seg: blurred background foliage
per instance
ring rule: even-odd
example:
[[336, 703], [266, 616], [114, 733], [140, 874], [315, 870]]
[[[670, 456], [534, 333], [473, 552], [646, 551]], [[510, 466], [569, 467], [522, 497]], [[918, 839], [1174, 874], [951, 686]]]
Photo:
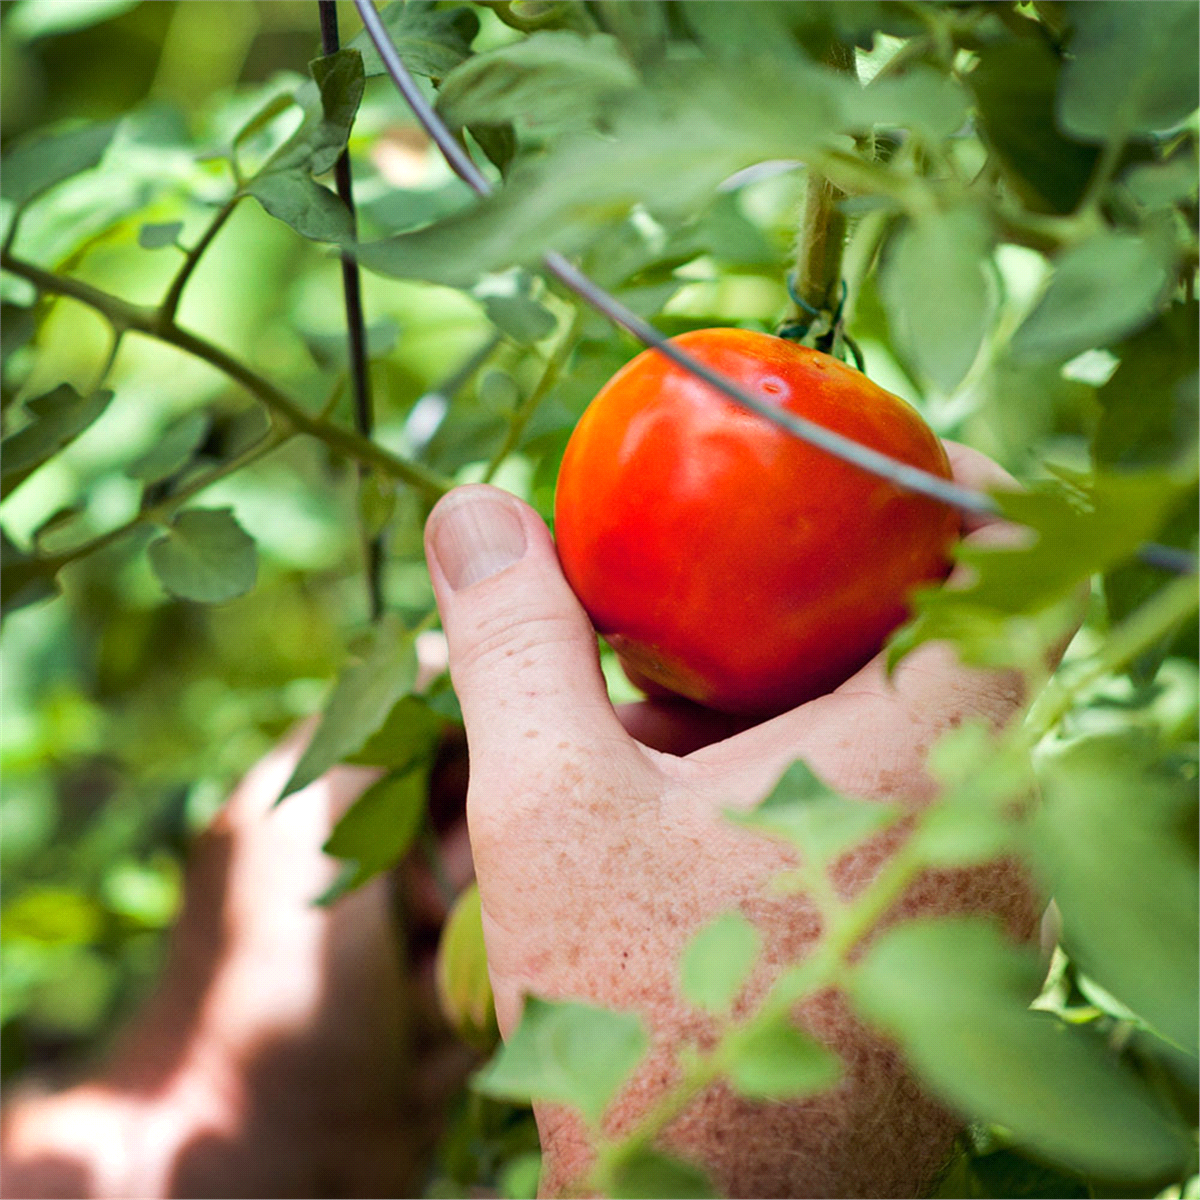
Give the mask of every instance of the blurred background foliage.
[[[1164, 4], [1139, 24], [1130, 5], [597, 3], [395, 6], [388, 10], [411, 66], [503, 190], [480, 206], [444, 164], [371, 59], [349, 141], [362, 242], [376, 243], [364, 281], [378, 444], [449, 481], [493, 477], [550, 515], [557, 464], [572, 426], [598, 388], [637, 346], [526, 270], [547, 246], [576, 250], [584, 267], [666, 334], [717, 324], [774, 330], [789, 305], [785, 283], [808, 179], [797, 158], [873, 153], [872, 171], [850, 199], [845, 319], [872, 378], [918, 405], [937, 431], [987, 451], [1024, 481], [1071, 486], [1093, 470], [1162, 469], [1150, 499], [1099, 524], [1056, 588], [1107, 570], [1066, 668], [1102, 657], [1114, 623], [1160, 592], [1165, 577], [1101, 551], [1138, 532], [1183, 549], [1195, 546], [1196, 139], [1192, 4]], [[268, 430], [262, 404], [210, 364], [135, 333], [119, 339], [90, 307], [38, 296], [27, 278], [6, 271], [3, 292], [5, 446], [38, 422], [27, 402], [68, 383], [84, 398], [112, 389], [88, 414], [64, 402], [58, 452], [36, 454], [0, 504], [16, 594], [6, 600], [0, 814], [3, 824], [2, 1072], [71, 1065], [97, 1053], [152, 983], [179, 900], [183, 854], [239, 776], [293, 721], [325, 705], [333, 681], [358, 652], [396, 682], [378, 704], [378, 725], [407, 689], [404, 662], [372, 658], [363, 534], [383, 534], [385, 607], [408, 629], [429, 618], [432, 602], [419, 536], [431, 495], [356, 465], [327, 440], [297, 436], [203, 490], [204, 509], [230, 509], [257, 552], [217, 564], [233, 599], [206, 605], [170, 595], [196, 589], [145, 549], [157, 535], [151, 521], [74, 562], [76, 549], [171, 498], [252, 447]], [[8, 166], [46, 133], [100, 128], [96, 151], [25, 208], [13, 248], [20, 258], [145, 306], [156, 305], [232, 190], [230, 147], [250, 180], [295, 133], [306, 155], [316, 145], [290, 95], [314, 102], [307, 64], [320, 55], [316, 4], [305, 0], [15, 0], [0, 7], [2, 138]], [[1098, 801], [1051, 832], [1083, 855], [1073, 904], [1112, 905], [1111, 879], [1132, 887], [1178, 850], [1180, 883], [1166, 905], [1194, 904], [1197, 677], [1195, 623], [1187, 617], [1076, 691], [1068, 722], [1042, 751], [1050, 784], [1091, 779]], [[352, 427], [335, 231], [261, 190], [238, 204], [194, 269], [178, 319], [341, 428]], [[997, 1129], [981, 1126], [946, 1195], [1104, 1194], [1017, 1156]], [[1126, 988], [1137, 966], [1101, 987], [1061, 956], [1047, 986], [1047, 1007], [1138, 1049], [1146, 1034]], [[529, 1148], [475, 1101], [447, 1138], [441, 1169], [455, 1182], [490, 1177]], [[886, 79], [859, 113], [812, 63], [831, 34], [856, 47], [860, 77]], [[1030, 615], [1016, 603], [950, 626], [983, 656]], [[1194, 1108], [1194, 1058], [1142, 1053], [1179, 1112]], [[1129, 814], [1152, 776], [1160, 840], [1120, 820], [1096, 832], [1087, 814]], [[1155, 934], [1156, 906], [1130, 904], [1149, 923], [1092, 939], [1099, 957]], [[1115, 117], [1096, 78], [1134, 78]], [[782, 90], [739, 84], [745, 54]], [[1193, 992], [1175, 976], [1160, 982], [1187, 1015]], [[60, 556], [56, 595], [30, 562]], [[361, 28], [352, 4], [340, 3], [344, 45]], [[10, 170], [5, 221], [30, 169]], [[435, 724], [455, 717], [445, 693], [428, 706]], [[634, 694], [605, 656], [615, 697]], [[1126, 774], [1098, 768], [1115, 750]]]

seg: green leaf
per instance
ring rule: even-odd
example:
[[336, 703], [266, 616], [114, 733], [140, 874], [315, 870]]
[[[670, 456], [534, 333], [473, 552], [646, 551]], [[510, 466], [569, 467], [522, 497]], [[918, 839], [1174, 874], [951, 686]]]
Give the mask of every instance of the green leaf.
[[988, 326], [990, 305], [984, 264], [990, 249], [990, 235], [981, 213], [976, 208], [963, 208], [911, 221], [902, 228], [888, 252], [881, 275], [879, 288], [895, 338], [919, 373], [945, 392], [952, 392], [972, 365]]
[[[553, 152], [517, 162], [503, 186], [488, 198], [431, 226], [358, 248], [362, 265], [382, 274], [471, 288], [485, 273], [533, 263], [549, 248], [573, 255], [639, 203], [676, 220], [689, 209], [710, 204], [718, 184], [734, 172], [764, 158], [792, 158], [829, 139], [840, 123], [849, 81], [799, 59], [786, 62], [770, 59], [714, 68], [712, 64], [678, 63], [664, 69], [656, 85], [638, 90], [613, 116], [613, 137], [601, 141], [588, 135], [566, 139]], [[701, 107], [693, 99], [702, 92], [707, 100]]]
[[152, 447], [129, 464], [125, 469], [127, 475], [145, 483], [153, 483], [171, 476], [185, 466], [206, 437], [210, 424], [208, 414], [203, 411], [196, 411], [187, 414], [167, 428]]
[[488, 317], [499, 330], [519, 345], [528, 345], [541, 340], [553, 332], [557, 325], [557, 319], [546, 307], [530, 297], [517, 294], [511, 295], [483, 294], [480, 298]]
[[307, 786], [339, 762], [365, 747], [373, 735], [383, 727], [400, 699], [408, 695], [415, 683], [418, 665], [413, 635], [393, 619], [384, 619], [376, 628], [372, 642], [362, 657], [343, 671], [328, 701], [319, 726], [281, 794], [281, 799]]
[[[433, 0], [399, 0], [382, 9], [380, 16], [404, 64], [414, 74], [438, 81], [446, 76], [470, 54], [470, 44], [478, 32], [479, 24], [476, 13], [467, 7], [438, 10]], [[369, 77], [384, 74], [383, 64], [365, 29], [348, 46], [362, 53], [365, 74]]]
[[[336, 333], [306, 332], [302, 334], [305, 344], [315, 363], [323, 370], [334, 370], [345, 369], [349, 356], [347, 335], [344, 330]], [[401, 329], [394, 319], [385, 316], [366, 327], [366, 352], [369, 360], [385, 357], [395, 349]]]
[[869, 128], [876, 126], [911, 129], [930, 142], [944, 140], [961, 128], [968, 119], [967, 96], [955, 80], [932, 68], [917, 65], [901, 76], [878, 80], [850, 97], [850, 122]]
[[614, 95], [638, 86], [637, 76], [615, 39], [607, 35], [584, 36], [566, 31], [537, 32], [520, 41], [472, 57], [453, 70], [439, 89], [438, 109], [447, 123], [456, 128], [474, 124], [497, 125], [512, 121], [522, 141], [542, 141], [588, 127], [604, 114]]
[[1065, 132], [1085, 140], [1098, 142], [1168, 129], [1186, 118], [1197, 107], [1198, 65], [1195, 48], [1200, 37], [1200, 11], [1192, 0], [1160, 0], [1150, 6], [1138, 0], [1078, 0], [1070, 6], [1070, 18], [1074, 29], [1070, 42], [1071, 55], [1063, 69], [1058, 108], [1059, 124]]
[[473, 881], [458, 897], [445, 921], [437, 951], [435, 974], [439, 1001], [442, 1011], [462, 1039], [478, 1049], [488, 1053], [496, 1046], [499, 1036], [484, 944], [481, 903], [478, 887]]
[[222, 603], [246, 594], [253, 588], [257, 574], [256, 542], [239, 526], [230, 508], [214, 509], [189, 509], [176, 516], [167, 533], [149, 544], [148, 556], [155, 574], [168, 592], [182, 599], [203, 603]]
[[1012, 338], [1012, 354], [1017, 358], [1066, 360], [1090, 348], [1105, 346], [1150, 323], [1171, 282], [1161, 247], [1152, 239], [1133, 233], [1104, 232], [1061, 254], [1045, 294]]
[[404, 769], [421, 762], [430, 762], [445, 723], [444, 719], [430, 708], [428, 702], [420, 696], [405, 695], [393, 705], [381, 724], [357, 749], [343, 756], [342, 761], [357, 765], [382, 767], [392, 771]]
[[142, 225], [139, 230], [138, 239], [139, 246], [145, 249], [158, 249], [177, 245], [179, 236], [183, 228], [183, 223], [179, 221], [165, 223], [151, 223]]
[[45, 560], [25, 554], [15, 545], [4, 531], [0, 529], [0, 608], [5, 616], [18, 609], [55, 595], [59, 590], [54, 577], [60, 564], [54, 560]]
[[426, 764], [405, 771], [389, 773], [368, 788], [338, 821], [323, 848], [327, 854], [353, 863], [356, 870], [344, 874], [333, 894], [327, 893], [323, 900], [327, 902], [344, 894], [397, 863], [409, 849], [421, 825], [426, 803], [428, 775]]
[[824, 869], [841, 853], [876, 833], [893, 821], [899, 813], [897, 806], [842, 796], [832, 791], [800, 760], [789, 766], [774, 788], [755, 809], [744, 813], [731, 812], [726, 815], [736, 823], [771, 837], [780, 838], [796, 845], [808, 863]]
[[0, 491], [5, 495], [14, 490], [40, 466], [95, 422], [108, 406], [113, 396], [111, 391], [97, 391], [83, 397], [70, 385], [64, 383], [49, 392], [26, 402], [25, 407], [33, 419], [26, 425], [4, 438], [0, 446]]
[[1077, 967], [1195, 1058], [1198, 1051], [1197, 1030], [1200, 931], [1195, 848], [1188, 845], [1183, 825], [1195, 804], [1195, 784], [1153, 762], [1152, 747], [1127, 734], [1080, 740], [1043, 759], [1041, 772], [1044, 800], [1037, 822], [1036, 851], [1063, 917], [1062, 940]]
[[712, 1198], [719, 1195], [701, 1168], [645, 1147], [639, 1147], [622, 1158], [613, 1171], [611, 1188], [608, 1194], [615, 1200], [653, 1200], [664, 1197], [685, 1198]]
[[1038, 211], [1066, 214], [1076, 209], [1095, 167], [1099, 151], [1062, 136], [1054, 121], [1054, 107], [1061, 64], [1057, 55], [1031, 25], [1031, 36], [988, 44], [979, 49], [977, 64], [966, 79], [976, 97], [981, 133], [1011, 185], [1027, 205]]
[[596, 1127], [609, 1103], [631, 1075], [648, 1048], [649, 1038], [642, 1020], [634, 1014], [613, 1012], [573, 1001], [553, 1002], [527, 996], [520, 1025], [495, 1057], [473, 1079], [473, 1088], [488, 1095], [517, 1102], [545, 1101], [568, 1105], [579, 1110], [590, 1124]]
[[1181, 499], [1189, 493], [1193, 481], [1156, 472], [1121, 475], [1103, 475], [1068, 485], [1046, 485], [1035, 491], [996, 493], [1003, 515], [1034, 532], [1030, 545], [1019, 547], [958, 546], [955, 557], [971, 567], [976, 579], [964, 589], [927, 588], [917, 591], [911, 601], [917, 616], [893, 635], [888, 645], [891, 664], [927, 640], [954, 640], [970, 662], [994, 665], [1012, 664], [1005, 622], [1013, 616], [1053, 618], [1038, 636], [1047, 638], [1036, 654], [1062, 635], [1065, 628], [1051, 606], [1072, 600], [1077, 589], [1094, 575], [1131, 560], [1143, 543], [1152, 540]]
[[912, 920], [881, 935], [855, 970], [850, 989], [851, 999], [863, 1017], [898, 1039], [916, 1069], [951, 1106], [976, 1119], [1002, 1125], [1016, 1141], [1057, 1164], [1126, 1180], [1168, 1177], [1181, 1167], [1187, 1152], [1182, 1138], [1168, 1122], [1139, 1078], [1117, 1061], [1089, 1032], [1028, 1008], [1042, 978], [1035, 954], [1011, 947], [993, 924], [958, 917]]
[[715, 1015], [727, 1014], [757, 961], [761, 946], [761, 938], [755, 927], [741, 913], [729, 912], [716, 917], [696, 933], [685, 948], [681, 963], [681, 990], [689, 1003]]
[[316, 241], [345, 242], [353, 239], [353, 223], [346, 207], [332, 191], [316, 183], [312, 177], [331, 170], [345, 147], [363, 93], [364, 79], [361, 54], [345, 47], [329, 57], [315, 59], [310, 65], [314, 82], [300, 89], [295, 99], [305, 107], [305, 118], [299, 128], [270, 158], [259, 173], [247, 185], [247, 192], [257, 198], [267, 212], [288, 224], [305, 237]]
[[24, 141], [4, 156], [0, 180], [0, 195], [19, 208], [63, 181], [94, 167], [101, 161], [115, 133], [117, 123], [111, 121], [74, 127]]
[[1194, 146], [1160, 162], [1140, 163], [1131, 168], [1124, 177], [1125, 185], [1136, 200], [1150, 208], [1162, 208], [1190, 200], [1195, 203], [1200, 173]]
[[1197, 363], [1200, 353], [1197, 330], [1200, 319], [1200, 305], [1193, 303], [1173, 306], [1158, 321], [1119, 347], [1120, 365], [1096, 395], [1102, 411], [1093, 436], [1093, 454], [1098, 464], [1113, 467], [1168, 466], [1195, 450], [1197, 426]]
[[807, 1034], [794, 1027], [785, 1016], [766, 1022], [757, 1021], [731, 1035], [725, 1049], [725, 1070], [733, 1087], [745, 1097], [763, 1100], [796, 1100], [818, 1094], [834, 1086], [844, 1073], [840, 1057]]
[[256, 198], [268, 213], [289, 225], [304, 237], [317, 241], [340, 243], [353, 241], [353, 224], [348, 210], [336, 194], [316, 182], [303, 170], [275, 171], [257, 177], [247, 185], [247, 191]]

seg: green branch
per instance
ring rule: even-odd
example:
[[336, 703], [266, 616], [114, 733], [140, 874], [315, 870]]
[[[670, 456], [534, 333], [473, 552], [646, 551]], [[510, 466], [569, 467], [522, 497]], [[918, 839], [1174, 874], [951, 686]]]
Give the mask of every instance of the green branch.
[[271, 382], [215, 344], [178, 326], [173, 320], [165, 319], [161, 309], [135, 305], [83, 282], [58, 275], [4, 253], [0, 255], [0, 268], [26, 279], [45, 292], [69, 297], [101, 313], [118, 332], [134, 331], [173, 346], [207, 363], [238, 383], [295, 431], [316, 437], [346, 457], [379, 470], [413, 487], [430, 499], [436, 499], [452, 487], [452, 482], [426, 467], [400, 457], [356, 433], [308, 413], [300, 404]]
[[239, 191], [234, 193], [219, 210], [201, 238], [185, 255], [185, 260], [173, 280], [159, 308], [160, 318], [165, 324], [172, 325], [185, 287], [200, 259], [223, 226], [244, 194]]

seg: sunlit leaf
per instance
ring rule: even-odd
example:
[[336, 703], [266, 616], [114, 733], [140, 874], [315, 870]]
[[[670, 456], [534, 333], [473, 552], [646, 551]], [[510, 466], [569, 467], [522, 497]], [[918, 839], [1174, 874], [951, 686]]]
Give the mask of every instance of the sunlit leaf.
[[436, 958], [435, 975], [439, 1000], [443, 1013], [461, 1038], [478, 1049], [490, 1051], [499, 1039], [492, 990], [488, 973], [482, 925], [481, 904], [477, 885], [473, 883], [459, 895], [443, 927]]
[[774, 788], [755, 809], [742, 813], [730, 812], [727, 817], [737, 823], [768, 836], [785, 839], [798, 847], [807, 862], [825, 868], [840, 854], [890, 824], [898, 814], [896, 806], [839, 795], [817, 778], [805, 763], [798, 761], [789, 766]]
[[685, 948], [681, 963], [681, 989], [688, 1002], [711, 1013], [719, 1015], [727, 1012], [745, 983], [758, 957], [761, 945], [761, 938], [754, 926], [738, 912], [730, 912], [716, 917], [697, 932]]
[[824, 1092], [837, 1083], [843, 1072], [839, 1056], [782, 1017], [765, 1023], [751, 1023], [746, 1029], [735, 1032], [727, 1044], [724, 1060], [729, 1081], [743, 1095], [754, 1099], [771, 1100], [794, 1100]]
[[650, 1045], [642, 1020], [634, 1014], [614, 1012], [576, 1002], [551, 1002], [527, 996], [520, 1024], [490, 1063], [473, 1077], [473, 1088], [491, 1096], [520, 1102], [547, 1101], [569, 1105], [579, 1110], [590, 1123], [596, 1124], [620, 1087], [626, 1082]]
[[639, 1147], [621, 1159], [614, 1169], [612, 1186], [609, 1194], [616, 1200], [650, 1200], [661, 1197], [690, 1198], [710, 1198], [718, 1195], [704, 1171], [696, 1166], [645, 1147]]

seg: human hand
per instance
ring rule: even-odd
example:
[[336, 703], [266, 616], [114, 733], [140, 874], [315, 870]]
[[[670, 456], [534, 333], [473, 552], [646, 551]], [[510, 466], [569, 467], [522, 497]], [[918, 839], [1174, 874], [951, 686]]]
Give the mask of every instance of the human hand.
[[[313, 903], [337, 879], [338, 863], [321, 850], [335, 822], [379, 773], [339, 766], [276, 807], [276, 799], [308, 743], [313, 723], [298, 727], [248, 772], [189, 855], [183, 905], [160, 986], [125, 1029], [100, 1071], [66, 1090], [43, 1095], [27, 1086], [7, 1098], [3, 1127], [4, 1195], [106, 1197], [339, 1195], [374, 1196], [413, 1194], [446, 1099], [472, 1066], [472, 1057], [441, 1026], [442, 1046], [419, 1008], [432, 1005], [432, 955], [413, 945], [407, 963], [393, 918], [393, 880], [380, 876], [326, 908]], [[444, 901], [415, 863], [408, 863], [402, 882], [412, 902], [409, 929], [427, 940], [445, 915]], [[442, 853], [458, 887], [469, 879], [469, 857], [458, 852], [459, 834], [450, 822]], [[420, 645], [423, 682], [442, 669], [435, 638]], [[417, 1039], [437, 1063], [418, 1061]]]
[[[468, 818], [499, 1024], [507, 1037], [518, 1021], [524, 995], [580, 999], [642, 1015], [652, 1032], [652, 1052], [606, 1118], [609, 1133], [629, 1128], [676, 1076], [674, 1052], [683, 1042], [712, 1038], [711, 1022], [684, 1002], [677, 985], [681, 950], [700, 927], [722, 912], [737, 909], [757, 926], [765, 947], [746, 999], [750, 1010], [783, 968], [809, 955], [822, 939], [820, 913], [806, 896], [771, 896], [764, 885], [792, 863], [782, 847], [724, 821], [723, 809], [754, 806], [798, 757], [840, 793], [919, 807], [936, 794], [925, 764], [928, 749], [946, 730], [975, 717], [1002, 728], [1020, 712], [1025, 694], [1020, 676], [965, 668], [948, 645], [926, 644], [905, 659], [889, 681], [880, 656], [831, 694], [731, 736], [726, 718], [708, 718], [698, 730], [686, 707], [649, 702], [618, 716], [609, 703], [589, 621], [562, 577], [548, 530], [528, 507], [494, 488], [461, 487], [438, 505], [426, 526], [427, 556], [450, 649], [451, 672], [463, 708], [471, 759]], [[926, 1186], [943, 1159], [958, 1123], [918, 1090], [891, 1048], [857, 1024], [838, 994], [827, 991], [802, 1004], [795, 1016], [843, 1057], [846, 1076], [832, 1092], [797, 1105], [751, 1103], [721, 1085], [708, 1090], [667, 1132], [669, 1148], [705, 1165], [722, 1191], [732, 1195], [913, 1195]], [[927, 872], [914, 883], [889, 919], [921, 913], [996, 912], [1017, 939], [1033, 935], [1040, 907], [1019, 867], [1002, 861], [966, 870]], [[560, 1193], [586, 1173], [591, 1151], [580, 1123], [565, 1109], [535, 1104], [543, 1150], [543, 1192]], [[867, 885], [903, 835], [870, 838], [839, 862], [837, 885], [846, 897]], [[970, 487], [1012, 486], [1001, 469], [967, 448], [949, 446], [957, 481]], [[980, 541], [1011, 535], [1001, 526], [971, 521], [963, 532]]]

